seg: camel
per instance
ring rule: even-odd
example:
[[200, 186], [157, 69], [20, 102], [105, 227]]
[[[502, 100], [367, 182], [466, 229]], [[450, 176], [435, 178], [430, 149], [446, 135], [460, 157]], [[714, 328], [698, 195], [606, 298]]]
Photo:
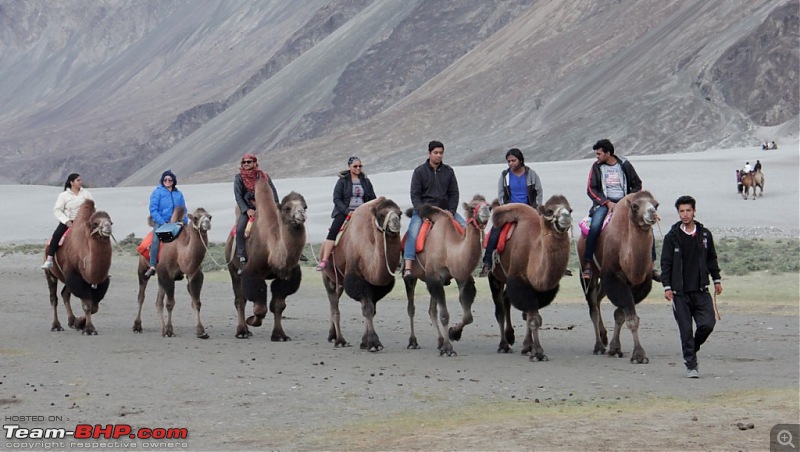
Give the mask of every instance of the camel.
[[[460, 340], [464, 327], [473, 321], [471, 307], [476, 295], [475, 283], [472, 274], [481, 258], [481, 246], [483, 230], [488, 222], [490, 215], [490, 210], [484, 196], [476, 194], [469, 203], [462, 203], [466, 212], [467, 228], [463, 236], [453, 225], [451, 213], [437, 207], [426, 205], [418, 210], [419, 216], [432, 222], [423, 250], [419, 252], [411, 268], [413, 277], [404, 280], [408, 303], [407, 309], [410, 320], [411, 330], [407, 349], [419, 349], [414, 327], [414, 317], [415, 313], [414, 294], [417, 279], [425, 282], [430, 296], [429, 315], [438, 335], [438, 349], [441, 355], [456, 355], [451, 342]], [[459, 291], [459, 301], [463, 310], [461, 322], [449, 328], [449, 315], [446, 303], [444, 287], [450, 283], [455, 278]], [[444, 337], [437, 321], [437, 315], [443, 328], [448, 334]]]
[[[174, 337], [172, 314], [175, 303], [175, 282], [187, 277], [187, 288], [192, 300], [192, 307], [196, 315], [196, 338], [206, 339], [209, 337], [205, 330], [200, 317], [201, 304], [200, 295], [204, 279], [202, 264], [207, 251], [208, 237], [212, 216], [204, 208], [197, 208], [189, 217], [189, 222], [182, 233], [172, 242], [162, 244], [158, 263], [156, 267], [159, 288], [156, 300], [156, 305], [163, 337]], [[149, 278], [144, 275], [150, 265], [148, 260], [144, 256], [140, 256], [137, 272], [139, 283], [137, 316], [134, 322], [133, 332], [142, 333], [141, 313]], [[181, 221], [185, 212], [184, 207], [180, 206], [173, 213], [172, 222]], [[165, 322], [163, 313], [165, 295], [166, 297], [167, 318]]]
[[[246, 246], [248, 260], [239, 274], [240, 261], [232, 258], [235, 252], [235, 237], [229, 236], [226, 244], [225, 253], [234, 293], [234, 302], [238, 315], [236, 337], [243, 339], [253, 336], [247, 326], [260, 327], [267, 312], [267, 289], [266, 280], [273, 279], [270, 288], [273, 295], [268, 308], [274, 315], [274, 325], [271, 337], [271, 341], [289, 341], [290, 337], [285, 334], [281, 321], [283, 312], [286, 306], [286, 297], [298, 291], [302, 276], [299, 262], [306, 240], [306, 232], [305, 228], [307, 204], [303, 196], [295, 192], [291, 192], [282, 199], [280, 205], [276, 205], [271, 188], [262, 178], [256, 182], [256, 215]], [[249, 300], [253, 301], [253, 315], [245, 320], [244, 313], [245, 304]], [[235, 211], [235, 219], [239, 216], [238, 207]]]
[[359, 348], [375, 352], [383, 349], [373, 323], [377, 302], [393, 289], [395, 282], [394, 273], [399, 264], [401, 257], [400, 233], [401, 227], [400, 216], [402, 212], [395, 202], [384, 197], [380, 197], [359, 207], [353, 211], [344, 231], [333, 251], [330, 263], [322, 273], [322, 278], [330, 302], [331, 322], [328, 341], [333, 341], [336, 347], [349, 345], [344, 338], [340, 326], [339, 300], [343, 291], [361, 304], [365, 323], [365, 331]]
[[[639, 364], [649, 362], [638, 336], [639, 320], [635, 306], [645, 298], [651, 290], [652, 280], [651, 246], [653, 240], [652, 227], [658, 220], [657, 208], [658, 203], [649, 191], [641, 191], [627, 195], [616, 204], [611, 220], [598, 239], [592, 278], [587, 281], [581, 280], [595, 332], [594, 354], [603, 354], [608, 343], [607, 332], [604, 326], [600, 309], [600, 302], [606, 294], [616, 308], [614, 315], [616, 328], [607, 355], [622, 357], [620, 338], [620, 331], [625, 321], [633, 336], [634, 346], [630, 361]], [[581, 237], [578, 242], [578, 255], [582, 257], [585, 247], [585, 237]]]
[[751, 187], [752, 189], [753, 200], [756, 200], [756, 192], [757, 188], [761, 190], [758, 196], [763, 196], [765, 177], [760, 169], [749, 174], [742, 172], [742, 195], [745, 200], [748, 198]]
[[548, 361], [540, 344], [538, 332], [543, 322], [538, 310], [552, 303], [560, 287], [559, 283], [568, 265], [570, 244], [568, 233], [572, 226], [571, 207], [565, 196], [553, 195], [537, 210], [525, 204], [509, 204], [493, 209], [492, 220], [493, 227], [502, 227], [508, 223], [515, 223], [513, 235], [507, 241], [498, 263], [488, 275], [489, 283], [495, 305], [495, 315], [500, 331], [500, 342], [498, 352], [509, 353], [514, 342], [514, 331], [510, 316], [510, 305], [522, 311], [527, 325], [526, 333], [521, 353], [530, 355], [530, 360]]
[[[54, 258], [55, 265], [44, 271], [49, 290], [53, 316], [51, 331], [64, 331], [57, 315], [58, 298], [57, 293], [57, 285], [60, 280], [64, 285], [61, 291], [61, 296], [68, 315], [68, 326], [81, 331], [85, 335], [96, 335], [97, 331], [92, 322], [92, 315], [98, 312], [100, 301], [104, 298], [110, 282], [109, 277], [112, 255], [112, 250], [110, 238], [112, 233], [112, 222], [110, 217], [105, 211], [96, 211], [94, 201], [88, 199], [81, 206], [63, 245], [59, 247]], [[76, 318], [70, 305], [71, 294], [81, 299], [84, 316]], [[45, 257], [48, 249], [45, 245]]]

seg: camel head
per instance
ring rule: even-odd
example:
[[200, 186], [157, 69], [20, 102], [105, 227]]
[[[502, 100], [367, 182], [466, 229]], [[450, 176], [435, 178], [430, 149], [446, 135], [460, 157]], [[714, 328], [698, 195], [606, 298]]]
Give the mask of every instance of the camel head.
[[538, 210], [545, 220], [548, 221], [557, 232], [562, 233], [566, 232], [572, 228], [572, 209], [567, 199], [562, 195], [553, 195], [546, 201], [544, 205], [538, 207]]
[[296, 192], [292, 191], [282, 199], [279, 207], [281, 216], [284, 223], [292, 227], [300, 228], [304, 227], [307, 217], [306, 213], [307, 205], [303, 196]]
[[655, 224], [659, 219], [657, 212], [658, 203], [649, 191], [642, 191], [632, 194], [627, 197], [629, 205], [631, 220], [633, 223], [642, 228], [648, 228]]
[[382, 197], [372, 201], [374, 204], [373, 211], [377, 228], [382, 232], [392, 235], [399, 235], [401, 228], [401, 218], [402, 212], [395, 202], [389, 199]]
[[466, 214], [466, 219], [468, 224], [474, 224], [479, 229], [484, 229], [491, 217], [489, 205], [483, 195], [476, 194], [469, 203], [462, 203]]
[[90, 218], [90, 227], [91, 235], [97, 235], [103, 238], [109, 238], [112, 234], [112, 226], [113, 224], [109, 215], [104, 211], [96, 211]]
[[200, 207], [195, 210], [192, 214], [188, 215], [189, 221], [192, 226], [196, 229], [202, 232], [206, 232], [211, 229], [211, 223], [212, 215], [207, 212], [204, 208]]

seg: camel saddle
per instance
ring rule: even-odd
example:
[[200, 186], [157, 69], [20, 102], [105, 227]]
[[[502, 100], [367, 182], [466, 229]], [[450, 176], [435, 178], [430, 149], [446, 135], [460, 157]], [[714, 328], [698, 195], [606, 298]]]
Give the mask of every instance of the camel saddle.
[[[591, 223], [591, 217], [587, 216], [580, 221], [579, 225], [582, 237], [587, 237], [590, 229]], [[609, 212], [605, 217], [603, 224], [601, 228], [601, 232], [606, 228], [610, 221], [613, 215], [613, 212]]]
[[[70, 228], [69, 226], [60, 239], [58, 243], [59, 247], [63, 246], [67, 237], [71, 231], [71, 226]], [[52, 239], [53, 238], [48, 239], [46, 245], [49, 246], [50, 242]]]
[[[415, 246], [416, 253], [422, 252], [424, 248], [424, 244], [428, 234], [433, 224], [428, 218], [422, 220], [423, 221], [418, 234]], [[463, 227], [459, 224], [455, 218], [451, 218], [452, 223], [460, 235], [464, 235], [465, 232]], [[404, 248], [408, 233], [406, 232], [401, 242], [401, 248]]]
[[[142, 256], [149, 261], [150, 257], [150, 248], [152, 243], [153, 233], [152, 229], [144, 238], [140, 244], [137, 248], [137, 252]], [[162, 249], [163, 251], [163, 247], [159, 247], [159, 259]]]
[[[507, 240], [510, 239], [513, 234], [516, 224], [517, 223], [511, 222], [512, 223], [507, 223], [502, 226], [497, 245], [496, 250], [498, 254], [502, 254], [506, 244]], [[486, 234], [484, 238], [483, 248], [486, 249], [490, 235], [491, 234]]]
[[346, 217], [336, 236], [334, 243], [334, 246], [337, 246], [341, 238], [351, 219], [352, 212], [349, 212]]

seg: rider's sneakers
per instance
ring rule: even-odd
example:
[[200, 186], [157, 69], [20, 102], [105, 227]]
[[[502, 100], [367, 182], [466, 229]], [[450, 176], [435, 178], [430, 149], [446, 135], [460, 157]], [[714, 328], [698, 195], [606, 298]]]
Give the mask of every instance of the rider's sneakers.
[[687, 372], [686, 377], [689, 378], [696, 379], [700, 377], [699, 370], [695, 368], [696, 369], [687, 369]]
[[53, 260], [49, 259], [47, 260], [46, 260], [40, 268], [43, 269], [49, 269], [53, 267]]
[[152, 266], [144, 273], [144, 277], [147, 278], [149, 278], [153, 276], [156, 272], [156, 268], [153, 266]]
[[239, 261], [240, 259], [240, 265], [238, 269], [237, 274], [241, 275], [246, 264], [247, 260], [248, 259], [244, 256], [240, 256]]
[[316, 271], [320, 272], [325, 270], [327, 267], [327, 260], [324, 260], [320, 261], [316, 268]]
[[492, 268], [491, 264], [489, 263], [484, 262], [481, 270], [479, 274], [479, 277], [486, 277], [491, 272]]

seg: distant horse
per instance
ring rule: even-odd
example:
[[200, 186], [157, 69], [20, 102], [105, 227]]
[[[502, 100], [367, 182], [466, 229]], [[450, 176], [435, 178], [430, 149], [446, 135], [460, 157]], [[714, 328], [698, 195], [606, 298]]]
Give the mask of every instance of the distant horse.
[[742, 192], [743, 199], [747, 199], [752, 188], [753, 201], [756, 199], [756, 188], [760, 189], [758, 196], [763, 196], [765, 181], [765, 177], [760, 169], [756, 171], [749, 173], [742, 172]]

